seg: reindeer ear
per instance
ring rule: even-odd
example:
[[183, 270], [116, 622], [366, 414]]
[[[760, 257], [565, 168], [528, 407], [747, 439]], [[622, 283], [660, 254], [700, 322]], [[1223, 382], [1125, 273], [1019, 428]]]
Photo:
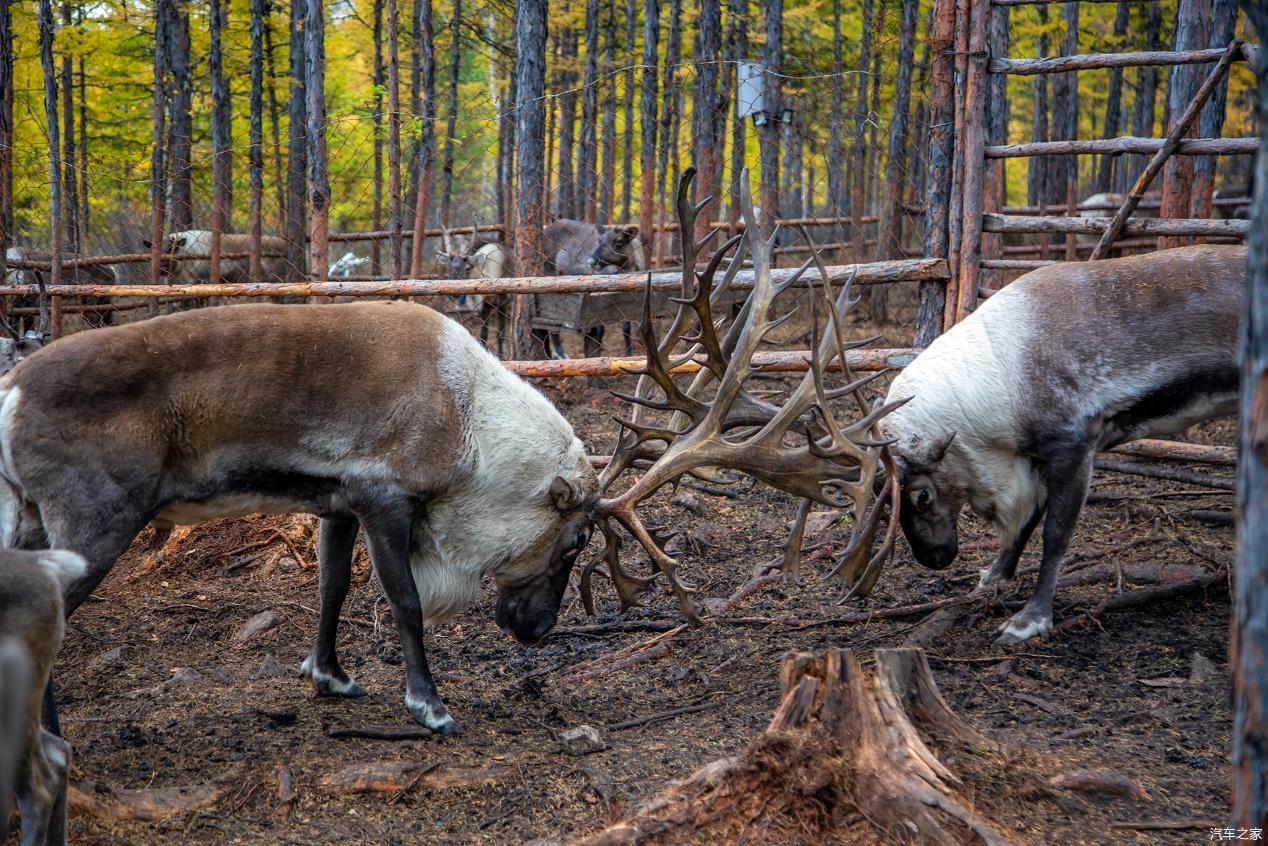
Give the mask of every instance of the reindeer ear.
[[952, 431], [941, 435], [937, 436], [930, 440], [924, 447], [923, 455], [921, 456], [923, 463], [930, 465], [936, 464], [942, 460], [950, 444], [954, 439], [956, 433]]
[[575, 482], [562, 476], [556, 476], [551, 482], [549, 491], [553, 503], [557, 510], [564, 512], [573, 510], [581, 505], [584, 500], [584, 493], [579, 485]]

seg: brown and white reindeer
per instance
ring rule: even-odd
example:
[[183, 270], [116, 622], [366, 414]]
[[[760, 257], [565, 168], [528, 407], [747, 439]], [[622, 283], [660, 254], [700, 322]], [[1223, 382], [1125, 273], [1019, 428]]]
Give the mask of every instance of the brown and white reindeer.
[[40, 727], [40, 701], [65, 633], [62, 591], [85, 572], [85, 562], [80, 556], [64, 551], [27, 552], [0, 548], [0, 843], [5, 841], [12, 797], [16, 795], [21, 818], [21, 846], [59, 846], [66, 842], [66, 796], [71, 746], [58, 736]]
[[335, 648], [336, 623], [349, 585], [352, 552], [359, 528], [393, 611], [406, 663], [406, 706], [417, 721], [440, 733], [458, 729], [435, 688], [423, 649], [423, 627], [459, 612], [480, 593], [482, 577], [491, 577], [500, 590], [496, 622], [524, 642], [538, 639], [552, 628], [573, 561], [588, 541], [597, 480], [569, 424], [540, 393], [510, 373], [457, 323], [420, 304], [391, 302], [300, 306], [254, 304], [204, 309], [65, 337], [29, 357], [0, 380], [0, 538], [7, 547], [63, 547], [85, 556], [88, 571], [66, 591], [67, 613], [83, 602], [147, 523], [162, 527], [251, 512], [306, 512], [320, 515], [320, 615], [317, 642], [300, 670], [324, 694], [355, 696], [363, 691], [340, 667]]
[[[444, 264], [446, 277], [452, 279], [494, 279], [507, 277], [513, 270], [513, 257], [501, 243], [478, 235], [462, 241], [455, 241], [446, 230], [444, 234], [443, 248], [437, 255]], [[487, 348], [489, 334], [493, 319], [497, 318], [497, 351], [499, 356], [503, 355], [510, 301], [506, 294], [486, 295], [479, 297], [480, 340]], [[459, 297], [460, 310], [463, 303], [463, 297]]]
[[1008, 644], [1051, 633], [1056, 581], [1087, 494], [1096, 451], [1139, 438], [1179, 432], [1196, 422], [1237, 412], [1238, 330], [1244, 305], [1247, 253], [1244, 246], [1187, 247], [1104, 261], [1053, 265], [1026, 274], [986, 301], [972, 315], [935, 340], [891, 383], [889, 401], [910, 400], [880, 423], [882, 431], [892, 440], [901, 479], [901, 525], [918, 562], [935, 570], [949, 566], [957, 555], [957, 517], [966, 504], [997, 528], [1001, 552], [981, 575], [982, 586], [1011, 579], [1032, 531], [1043, 525], [1043, 550], [1036, 588], [1027, 605], [1002, 625], [997, 643]]

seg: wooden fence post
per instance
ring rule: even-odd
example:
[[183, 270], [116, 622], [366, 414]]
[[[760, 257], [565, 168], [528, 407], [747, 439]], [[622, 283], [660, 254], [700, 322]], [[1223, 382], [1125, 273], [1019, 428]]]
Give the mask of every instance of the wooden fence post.
[[[949, 198], [954, 140], [952, 124], [954, 115], [953, 89], [954, 61], [952, 50], [956, 21], [956, 0], [935, 0], [932, 36], [933, 63], [930, 77], [931, 81], [927, 160], [926, 219], [924, 254], [928, 257], [948, 257]], [[925, 347], [941, 333], [949, 283], [936, 281], [921, 283], [914, 344]]]
[[[1248, 295], [1242, 350], [1241, 417], [1241, 456], [1238, 466], [1238, 551], [1235, 571], [1231, 655], [1234, 695], [1232, 823], [1237, 829], [1268, 829], [1268, 156], [1260, 155], [1256, 162], [1256, 185], [1249, 238]], [[1262, 143], [1268, 142], [1268, 6], [1247, 0], [1242, 5], [1258, 32], [1261, 48], [1256, 74], [1258, 81], [1257, 109]]]

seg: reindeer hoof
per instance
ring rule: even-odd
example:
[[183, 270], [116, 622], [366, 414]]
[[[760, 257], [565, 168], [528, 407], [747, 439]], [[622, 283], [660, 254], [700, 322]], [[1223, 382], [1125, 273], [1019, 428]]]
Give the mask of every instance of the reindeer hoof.
[[978, 587], [981, 588], [987, 587], [1011, 580], [1011, 576], [1002, 572], [997, 572], [995, 567], [981, 569], [979, 572], [979, 580]]
[[365, 695], [365, 690], [354, 680], [340, 669], [333, 673], [327, 672], [316, 667], [312, 654], [304, 659], [299, 670], [300, 677], [310, 680], [319, 696], [357, 698]]
[[428, 699], [424, 698], [417, 699], [407, 694], [405, 698], [406, 705], [411, 715], [415, 721], [439, 735], [462, 735], [462, 730], [460, 726], [449, 714], [446, 706], [437, 698]]
[[1000, 634], [993, 644], [997, 646], [1008, 646], [1026, 641], [1036, 636], [1046, 639], [1052, 630], [1052, 619], [1051, 614], [1036, 612], [1028, 608], [1024, 608], [999, 627]]

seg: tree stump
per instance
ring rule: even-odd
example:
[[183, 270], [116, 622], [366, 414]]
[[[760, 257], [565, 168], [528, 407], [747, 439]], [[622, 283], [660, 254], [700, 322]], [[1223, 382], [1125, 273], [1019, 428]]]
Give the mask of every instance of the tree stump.
[[926, 844], [1008, 844], [1010, 840], [962, 795], [963, 779], [943, 764], [925, 740], [955, 751], [955, 759], [974, 767], [993, 765], [999, 747], [959, 718], [941, 697], [921, 649], [876, 650], [876, 671], [864, 670], [853, 651], [834, 649], [818, 655], [788, 653], [781, 664], [782, 700], [766, 730], [739, 755], [714, 761], [644, 803], [617, 824], [577, 842], [590, 846], [731, 840], [742, 831], [750, 838], [773, 842], [798, 841], [864, 820], [889, 840]]

